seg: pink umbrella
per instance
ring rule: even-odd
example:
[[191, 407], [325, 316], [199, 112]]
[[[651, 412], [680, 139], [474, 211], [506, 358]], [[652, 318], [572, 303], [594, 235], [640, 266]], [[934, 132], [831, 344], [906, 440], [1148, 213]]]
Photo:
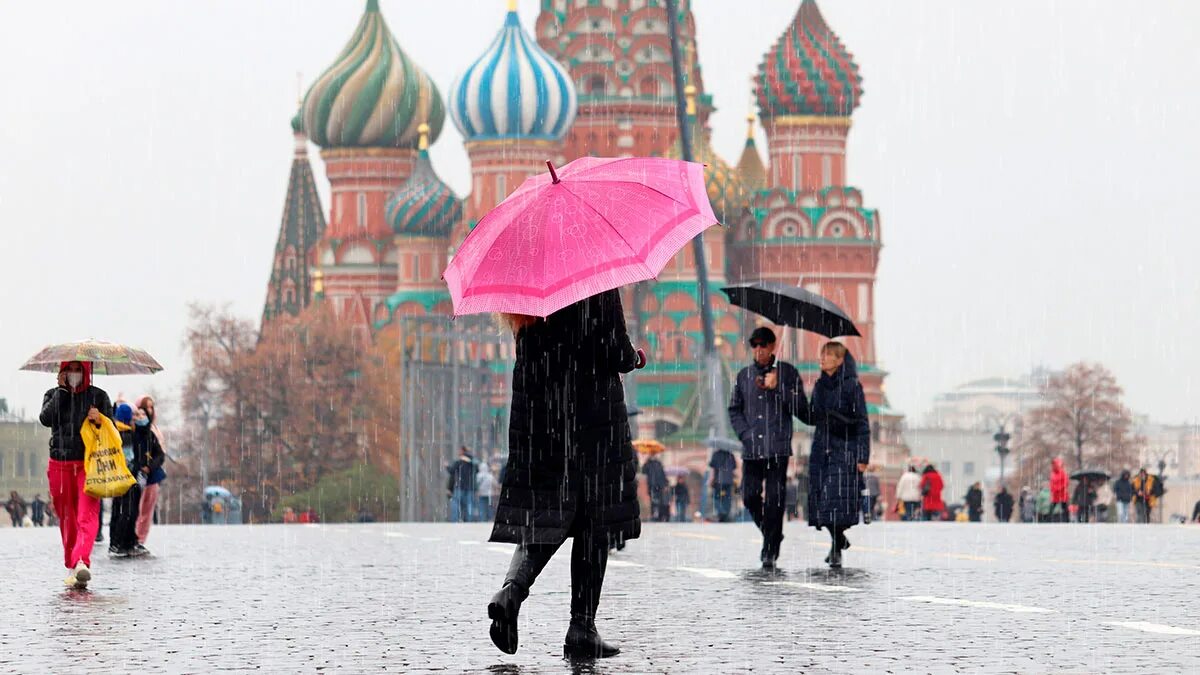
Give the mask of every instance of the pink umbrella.
[[501, 312], [543, 317], [580, 300], [617, 287], [656, 277], [666, 263], [696, 235], [717, 222], [706, 192], [702, 164], [659, 158], [607, 158], [583, 157], [557, 170], [548, 161], [549, 173], [531, 177], [479, 222], [443, 273], [453, 301], [455, 315]]

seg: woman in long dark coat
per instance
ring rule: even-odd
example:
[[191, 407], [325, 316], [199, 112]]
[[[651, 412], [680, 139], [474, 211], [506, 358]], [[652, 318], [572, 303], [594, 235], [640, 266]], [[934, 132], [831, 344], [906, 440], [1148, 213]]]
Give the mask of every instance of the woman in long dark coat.
[[568, 655], [606, 657], [620, 651], [602, 640], [594, 623], [611, 543], [620, 543], [640, 536], [635, 457], [620, 376], [646, 364], [644, 354], [632, 346], [627, 333], [619, 293], [614, 290], [580, 301], [541, 320], [520, 316], [506, 316], [514, 330], [516, 345], [508, 460], [490, 541], [518, 544], [502, 588], [488, 603], [492, 641], [505, 653], [515, 653], [518, 646], [517, 614], [534, 581], [567, 537], [573, 537], [571, 564], [571, 619], [563, 649]]
[[827, 528], [831, 537], [831, 549], [826, 561], [832, 568], [841, 568], [842, 550], [850, 547], [844, 532], [858, 522], [864, 481], [862, 475], [870, 461], [870, 429], [864, 391], [857, 377], [856, 362], [845, 346], [837, 342], [824, 344], [820, 359], [822, 373], [813, 389], [810, 406], [811, 418], [815, 428], [809, 464], [808, 523], [818, 529]]

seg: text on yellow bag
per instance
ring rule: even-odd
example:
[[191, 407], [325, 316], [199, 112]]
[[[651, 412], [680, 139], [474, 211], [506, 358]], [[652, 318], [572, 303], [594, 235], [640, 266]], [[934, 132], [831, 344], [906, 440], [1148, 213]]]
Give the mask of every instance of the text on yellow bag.
[[119, 433], [109, 418], [102, 416], [99, 428], [88, 420], [83, 423], [80, 432], [85, 448], [84, 466], [86, 475], [84, 491], [87, 495], [97, 498], [109, 498], [122, 496], [136, 483], [127, 466]]

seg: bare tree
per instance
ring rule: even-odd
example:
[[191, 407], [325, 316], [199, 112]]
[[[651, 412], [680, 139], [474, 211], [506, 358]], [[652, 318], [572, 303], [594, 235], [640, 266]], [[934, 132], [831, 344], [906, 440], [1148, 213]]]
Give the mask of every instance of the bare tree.
[[1042, 387], [1043, 404], [1025, 415], [1023, 430], [1023, 463], [1019, 480], [1028, 482], [1029, 478], [1044, 473], [1052, 458], [1060, 456], [1067, 460], [1067, 466], [1077, 470], [1085, 468], [1102, 468], [1113, 472], [1136, 463], [1141, 440], [1134, 435], [1132, 416], [1121, 400], [1123, 392], [1112, 373], [1100, 364], [1077, 363], [1049, 379]]

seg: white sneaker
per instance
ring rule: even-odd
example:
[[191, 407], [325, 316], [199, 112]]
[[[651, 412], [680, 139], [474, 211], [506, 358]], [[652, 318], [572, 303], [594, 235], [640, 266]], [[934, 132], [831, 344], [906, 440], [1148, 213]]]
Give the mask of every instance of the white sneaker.
[[68, 575], [64, 580], [64, 585], [73, 588], [78, 583], [73, 571], [68, 573]]
[[85, 587], [92, 577], [91, 573], [87, 565], [81, 560], [77, 564], [74, 570], [74, 576], [79, 587]]

